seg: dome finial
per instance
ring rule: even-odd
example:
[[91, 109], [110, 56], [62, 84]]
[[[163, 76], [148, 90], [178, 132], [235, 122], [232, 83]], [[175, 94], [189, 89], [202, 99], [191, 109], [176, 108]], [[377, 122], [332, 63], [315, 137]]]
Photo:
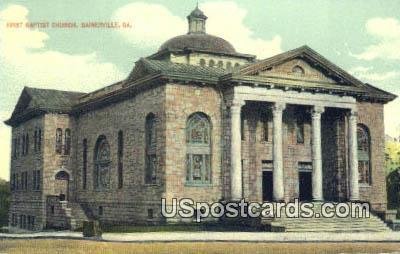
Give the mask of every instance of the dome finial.
[[198, 2], [197, 0], [196, 8], [187, 16], [189, 28], [189, 34], [196, 33], [202, 33], [204, 34], [206, 30], [205, 29], [205, 23], [207, 18], [204, 14], [199, 8], [198, 6]]

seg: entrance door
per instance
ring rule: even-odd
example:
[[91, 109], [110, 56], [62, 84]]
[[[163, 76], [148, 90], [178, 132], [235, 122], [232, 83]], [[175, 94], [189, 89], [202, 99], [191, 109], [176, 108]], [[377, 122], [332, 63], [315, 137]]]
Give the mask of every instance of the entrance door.
[[311, 201], [312, 199], [312, 172], [299, 172], [299, 200], [302, 201]]
[[263, 171], [262, 186], [263, 201], [272, 201], [273, 199], [273, 172], [271, 171]]
[[66, 201], [68, 200], [69, 188], [69, 175], [67, 172], [63, 171], [59, 171], [56, 175], [55, 178], [55, 192], [59, 195], [60, 201]]

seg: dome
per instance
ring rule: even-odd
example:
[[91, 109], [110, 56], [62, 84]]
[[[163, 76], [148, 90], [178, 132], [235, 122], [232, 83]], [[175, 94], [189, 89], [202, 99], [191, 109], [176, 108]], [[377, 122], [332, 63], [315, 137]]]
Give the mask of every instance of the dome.
[[187, 34], [174, 37], [165, 42], [159, 49], [161, 51], [166, 49], [175, 50], [182, 50], [186, 48], [208, 51], [218, 53], [235, 54], [236, 52], [234, 48], [230, 43], [223, 39], [219, 37], [207, 34], [205, 27], [207, 16], [197, 7], [187, 16], [188, 22], [188, 26], [189, 30]]
[[207, 34], [189, 34], [177, 36], [170, 39], [160, 46], [159, 51], [166, 49], [177, 50], [182, 50], [186, 48], [191, 48], [195, 49], [208, 51], [222, 53], [234, 54], [236, 52], [233, 46], [227, 41], [219, 37]]
[[207, 19], [207, 15], [206, 17], [205, 15], [198, 7], [197, 5], [196, 8], [191, 12], [189, 16], [197, 18]]

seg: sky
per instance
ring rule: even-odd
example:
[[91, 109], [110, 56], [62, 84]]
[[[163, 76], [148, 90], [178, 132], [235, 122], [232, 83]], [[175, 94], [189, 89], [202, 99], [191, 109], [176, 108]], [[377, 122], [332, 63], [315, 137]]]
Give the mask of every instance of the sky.
[[[165, 40], [187, 32], [186, 16], [194, 9], [197, 1], [179, 0], [170, 1], [85, 0], [47, 0], [13, 1], [1, 0], [0, 5], [0, 116], [1, 122], [9, 118], [24, 86], [88, 92], [125, 78], [131, 70], [138, 59], [154, 53]], [[351, 0], [319, 1], [305, 0], [257, 0], [241, 1], [199, 1], [199, 6], [208, 17], [207, 24], [207, 32], [221, 37], [231, 42], [238, 52], [254, 54], [261, 59], [304, 45], [308, 45], [331, 61], [361, 80], [400, 96], [400, 0]], [[10, 143], [11, 128], [0, 122], [0, 178], [9, 179]], [[392, 136], [400, 136], [400, 99], [385, 105], [385, 132]], [[106, 28], [79, 28], [81, 22], [118, 22], [118, 24], [130, 24], [130, 27], [114, 29]], [[49, 22], [49, 27], [29, 29], [24, 26], [17, 28], [10, 25], [18, 22]], [[51, 24], [61, 22], [76, 22], [78, 28], [54, 28]]]

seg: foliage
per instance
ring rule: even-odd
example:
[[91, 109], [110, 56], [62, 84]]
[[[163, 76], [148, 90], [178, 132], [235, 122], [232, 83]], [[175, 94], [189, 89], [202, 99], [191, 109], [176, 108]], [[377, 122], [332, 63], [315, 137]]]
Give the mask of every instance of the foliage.
[[387, 175], [391, 172], [400, 168], [400, 142], [391, 141], [387, 141], [385, 145], [385, 161], [386, 175]]
[[385, 147], [385, 162], [387, 189], [388, 209], [400, 209], [400, 142], [391, 141], [387, 141]]
[[8, 182], [4, 180], [0, 179], [0, 226], [4, 226], [8, 225], [8, 212], [10, 204], [11, 192], [10, 194], [9, 182]]

